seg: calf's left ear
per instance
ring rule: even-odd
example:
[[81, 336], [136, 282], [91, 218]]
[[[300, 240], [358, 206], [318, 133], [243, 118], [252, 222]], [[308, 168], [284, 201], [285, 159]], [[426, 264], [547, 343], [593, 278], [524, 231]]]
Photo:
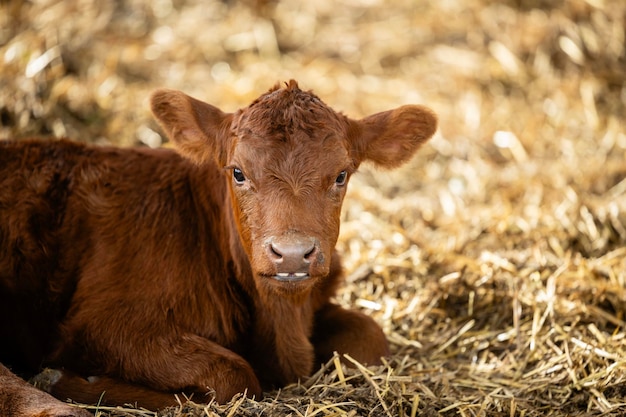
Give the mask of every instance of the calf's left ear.
[[420, 146], [431, 138], [437, 129], [437, 118], [434, 112], [427, 107], [416, 105], [406, 105], [396, 109], [375, 114], [356, 121], [350, 121], [350, 138], [355, 156], [359, 162], [368, 160], [380, 167], [389, 168], [394, 168], [408, 161], [413, 156]]
[[170, 140], [175, 144], [180, 153], [199, 164], [206, 162], [212, 158], [221, 166], [226, 159], [226, 143], [230, 135], [230, 129], [232, 121], [232, 114], [223, 112], [218, 108], [191, 97], [179, 91], [162, 89], [154, 92], [150, 99], [151, 108], [152, 112]]

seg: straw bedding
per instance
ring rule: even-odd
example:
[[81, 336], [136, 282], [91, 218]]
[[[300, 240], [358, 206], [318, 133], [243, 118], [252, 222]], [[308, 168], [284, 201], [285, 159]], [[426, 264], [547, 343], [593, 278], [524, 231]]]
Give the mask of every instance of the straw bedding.
[[[408, 103], [425, 103], [440, 115], [440, 132], [409, 165], [389, 173], [366, 167], [353, 179], [344, 209], [339, 248], [344, 255], [347, 279], [337, 302], [368, 312], [384, 327], [394, 353], [381, 368], [342, 367], [337, 356], [311, 378], [254, 401], [240, 397], [225, 405], [191, 403], [160, 412], [160, 416], [378, 416], [459, 415], [463, 416], [622, 415], [626, 412], [626, 71], [625, 29], [626, 3], [619, 0], [544, 1], [540, 0], [416, 2], [411, 0], [271, 1], [130, 0], [111, 2], [87, 0], [21, 2], [12, 0], [0, 2], [0, 138], [51, 135], [98, 143], [162, 145], [164, 141], [146, 109], [148, 93], [156, 87], [178, 88], [230, 111], [244, 105], [277, 82], [295, 78], [335, 108], [356, 117]], [[100, 416], [151, 416], [156, 414], [129, 408], [91, 408]]]

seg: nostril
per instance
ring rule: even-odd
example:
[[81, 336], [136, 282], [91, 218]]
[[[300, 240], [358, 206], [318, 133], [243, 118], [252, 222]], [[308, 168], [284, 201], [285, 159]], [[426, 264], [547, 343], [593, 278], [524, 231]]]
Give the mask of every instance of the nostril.
[[304, 260], [309, 261], [313, 256], [316, 251], [316, 248], [314, 244], [309, 251], [304, 254]]
[[282, 260], [283, 256], [281, 252], [280, 251], [276, 249], [274, 245], [270, 243], [269, 246], [269, 252], [271, 257], [276, 261]]

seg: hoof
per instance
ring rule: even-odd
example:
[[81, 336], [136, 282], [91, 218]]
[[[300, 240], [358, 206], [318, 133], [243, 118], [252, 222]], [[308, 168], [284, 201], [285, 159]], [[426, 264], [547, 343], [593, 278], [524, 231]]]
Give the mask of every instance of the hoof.
[[54, 386], [63, 376], [63, 372], [59, 370], [47, 368], [40, 373], [31, 378], [29, 382], [37, 388], [43, 391], [47, 392], [51, 392]]

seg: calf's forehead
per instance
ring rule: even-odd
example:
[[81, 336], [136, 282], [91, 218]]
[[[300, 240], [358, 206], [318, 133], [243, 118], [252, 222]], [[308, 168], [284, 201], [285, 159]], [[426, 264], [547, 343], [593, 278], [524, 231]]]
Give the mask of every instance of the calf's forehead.
[[233, 125], [233, 131], [236, 141], [232, 158], [244, 162], [258, 161], [261, 165], [272, 160], [297, 159], [304, 161], [322, 157], [329, 164], [346, 164], [348, 160], [348, 142], [347, 135], [348, 123], [346, 117], [333, 110], [312, 93], [303, 91], [291, 85], [285, 88], [270, 90], [246, 108], [239, 112]]
[[245, 174], [258, 181], [269, 178], [274, 179], [293, 180], [306, 178], [307, 182], [317, 183], [329, 176], [338, 175], [340, 171], [345, 170], [352, 171], [356, 168], [342, 140], [333, 136], [328, 137], [322, 141], [312, 141], [308, 138], [304, 138], [295, 135], [288, 137], [286, 141], [269, 139], [263, 140], [250, 140], [242, 139], [235, 147], [234, 155], [231, 161], [231, 165], [244, 169]]
[[311, 92], [301, 90], [294, 84], [290, 84], [285, 88], [274, 88], [254, 101], [251, 105], [240, 111], [234, 125], [235, 134], [243, 140], [252, 140], [261, 138], [271, 140], [280, 140], [284, 141], [292, 137], [296, 138], [307, 137], [312, 140], [323, 140], [330, 135], [345, 136], [346, 132], [346, 121], [344, 116], [337, 113]]

